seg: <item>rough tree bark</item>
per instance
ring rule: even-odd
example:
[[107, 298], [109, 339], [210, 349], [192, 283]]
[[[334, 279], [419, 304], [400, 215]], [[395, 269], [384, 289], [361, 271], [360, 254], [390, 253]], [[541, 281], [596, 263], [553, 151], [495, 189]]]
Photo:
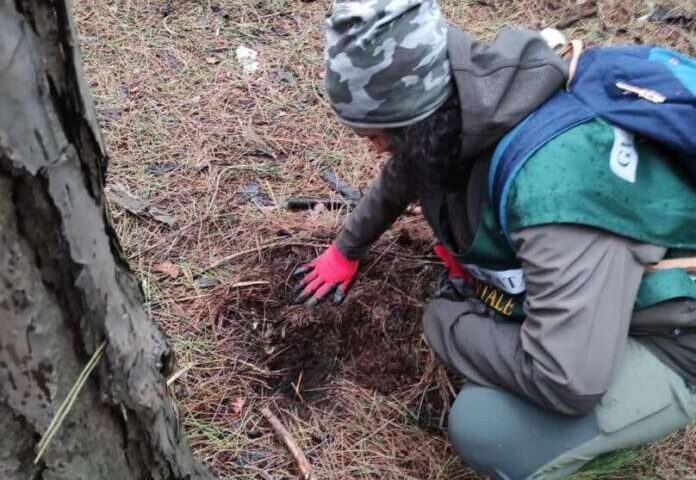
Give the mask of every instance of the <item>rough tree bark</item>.
[[[23, 479], [209, 479], [209, 472], [193, 460], [164, 380], [170, 369], [171, 351], [162, 332], [145, 316], [140, 288], [128, 267], [112, 229], [103, 191], [106, 155], [95, 118], [93, 103], [83, 82], [74, 26], [65, 0], [0, 0], [0, 479]], [[34, 466], [34, 447], [92, 353], [105, 340], [108, 349], [39, 464]]]

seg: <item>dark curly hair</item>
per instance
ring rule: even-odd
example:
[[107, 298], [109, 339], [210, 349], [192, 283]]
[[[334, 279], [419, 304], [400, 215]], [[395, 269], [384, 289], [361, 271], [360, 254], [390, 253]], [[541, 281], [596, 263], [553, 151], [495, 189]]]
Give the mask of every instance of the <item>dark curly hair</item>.
[[455, 190], [464, 188], [468, 179], [471, 162], [461, 158], [461, 118], [458, 95], [454, 92], [437, 111], [419, 122], [404, 127], [386, 130], [391, 153], [395, 161], [401, 164], [401, 170], [411, 172], [418, 180], [419, 187]]

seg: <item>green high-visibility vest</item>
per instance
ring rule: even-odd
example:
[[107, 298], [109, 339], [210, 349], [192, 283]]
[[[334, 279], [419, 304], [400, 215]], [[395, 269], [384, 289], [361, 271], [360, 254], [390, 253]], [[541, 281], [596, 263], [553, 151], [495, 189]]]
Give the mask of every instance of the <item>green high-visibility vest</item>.
[[[667, 247], [669, 257], [684, 251], [696, 251], [696, 187], [678, 165], [670, 161], [667, 154], [648, 142], [637, 139], [601, 120], [594, 120], [574, 128], [550, 141], [530, 158], [513, 179], [507, 206], [507, 216], [510, 232], [547, 224], [575, 224], [597, 228], [642, 242]], [[456, 257], [476, 278], [476, 291], [478, 296], [502, 315], [521, 319], [524, 294], [521, 266], [500, 228], [488, 200], [482, 203], [481, 220], [472, 243], [468, 250]], [[683, 269], [670, 269], [644, 275], [636, 301], [637, 310], [674, 298], [696, 298], [696, 284]]]

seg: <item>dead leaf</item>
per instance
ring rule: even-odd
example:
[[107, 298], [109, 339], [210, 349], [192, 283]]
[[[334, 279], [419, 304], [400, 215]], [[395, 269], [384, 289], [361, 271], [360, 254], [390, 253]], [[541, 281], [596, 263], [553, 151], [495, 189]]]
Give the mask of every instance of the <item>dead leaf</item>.
[[159, 163], [155, 162], [151, 162], [146, 168], [146, 172], [151, 175], [165, 175], [170, 173], [175, 172], [180, 169], [180, 166], [174, 163], [168, 162]]
[[239, 193], [244, 201], [249, 201], [259, 207], [269, 206], [273, 203], [266, 193], [262, 189], [257, 181], [250, 181], [240, 188]]
[[216, 56], [210, 56], [206, 58], [206, 62], [209, 64], [217, 64], [220, 62], [220, 58]]
[[236, 414], [240, 414], [242, 411], [244, 406], [245, 406], [246, 401], [243, 397], [239, 397], [237, 398], [232, 400], [229, 404], [231, 411]]
[[166, 262], [157, 263], [153, 265], [153, 271], [166, 274], [175, 280], [180, 274], [180, 270], [178, 266], [168, 261], [164, 261]]
[[241, 135], [247, 148], [245, 155], [270, 158], [277, 159], [277, 156], [273, 149], [265, 140], [262, 136], [257, 133], [253, 125], [247, 124], [242, 126]]
[[174, 217], [168, 213], [158, 208], [159, 207], [149, 206], [147, 210], [147, 215], [151, 217], [152, 219], [170, 226], [174, 225], [175, 221]]
[[130, 89], [128, 85], [122, 84], [121, 84], [116, 87], [117, 95], [119, 99], [124, 99], [128, 97], [130, 93]]
[[187, 317], [187, 313], [182, 306], [176, 303], [174, 303], [171, 308], [173, 314], [178, 317], [183, 318]]
[[107, 188], [108, 199], [121, 207], [130, 212], [137, 215], [144, 215], [148, 206], [147, 202], [137, 197], [131, 193], [121, 184], [111, 186]]
[[282, 70], [277, 73], [277, 75], [279, 80], [292, 86], [294, 86], [297, 84], [297, 80], [294, 74], [291, 72], [287, 70]]
[[170, 226], [175, 223], [174, 217], [168, 213], [131, 193], [121, 184], [118, 184], [107, 187], [107, 195], [109, 200], [117, 205], [134, 214], [143, 217], [148, 217]]
[[210, 162], [207, 160], [203, 160], [194, 166], [194, 170], [197, 172], [200, 172], [210, 167]]
[[195, 283], [197, 287], [203, 289], [207, 288], [211, 288], [217, 286], [220, 282], [218, 279], [210, 277], [205, 276], [197, 278], [195, 282]]
[[115, 108], [96, 109], [96, 112], [99, 119], [103, 121], [114, 121], [118, 119], [120, 115], [123, 111], [123, 108], [119, 107], [113, 107]]

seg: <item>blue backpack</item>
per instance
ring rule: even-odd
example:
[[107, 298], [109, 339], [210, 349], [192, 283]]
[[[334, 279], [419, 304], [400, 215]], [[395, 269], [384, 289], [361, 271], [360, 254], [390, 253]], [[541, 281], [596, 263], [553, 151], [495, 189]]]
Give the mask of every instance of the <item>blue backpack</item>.
[[689, 176], [696, 181], [696, 59], [667, 49], [647, 46], [625, 46], [621, 47], [598, 47], [587, 50], [580, 58], [569, 91], [559, 91], [500, 140], [494, 153], [489, 178], [489, 195], [497, 218], [505, 236], [509, 239], [506, 210], [511, 183], [518, 171], [535, 152], [552, 139], [574, 127], [600, 117], [618, 127], [654, 141], [672, 151], [672, 157], [682, 165]]

